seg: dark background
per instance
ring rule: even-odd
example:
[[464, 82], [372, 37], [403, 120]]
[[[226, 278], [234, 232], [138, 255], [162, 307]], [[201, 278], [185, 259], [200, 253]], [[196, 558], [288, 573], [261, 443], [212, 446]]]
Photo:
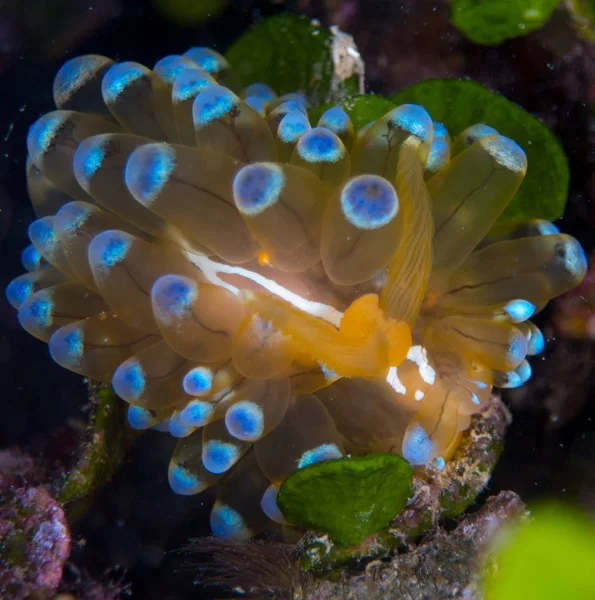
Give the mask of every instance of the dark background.
[[[320, 19], [323, 25], [336, 24], [354, 36], [367, 65], [367, 91], [387, 94], [427, 77], [470, 77], [490, 86], [543, 119], [561, 140], [571, 163], [571, 187], [567, 213], [559, 228], [578, 237], [590, 254], [594, 244], [591, 200], [595, 182], [593, 175], [595, 125], [589, 103], [595, 100], [594, 50], [578, 39], [566, 14], [560, 9], [544, 30], [490, 49], [468, 43], [449, 24], [446, 2], [371, 0], [343, 0], [275, 2], [241, 0], [228, 3], [222, 14], [202, 24], [179, 26], [147, 0], [52, 0], [0, 2], [0, 289], [22, 271], [19, 252], [27, 243], [26, 228], [34, 217], [26, 196], [24, 172], [27, 129], [40, 115], [52, 109], [52, 80], [64, 60], [78, 54], [99, 53], [121, 60], [134, 60], [150, 66], [164, 55], [183, 52], [192, 45], [211, 46], [221, 52], [251, 24], [272, 13], [288, 10]], [[147, 433], [135, 444], [129, 460], [96, 500], [86, 517], [74, 528], [73, 566], [67, 570], [67, 578], [74, 580], [80, 568], [103, 581], [122, 579], [138, 598], [170, 598], [203, 597], [203, 591], [192, 586], [194, 571], [176, 551], [191, 537], [203, 535], [212, 498], [208, 493], [192, 498], [177, 497], [168, 489], [166, 472], [174, 441], [167, 435]], [[593, 364], [595, 351], [590, 340], [567, 340], [551, 326], [556, 308], [551, 306], [537, 319], [549, 338], [546, 354], [533, 361], [535, 375], [528, 387], [505, 396], [514, 413], [506, 450], [491, 481], [489, 493], [511, 488], [527, 501], [556, 495], [595, 509], [595, 414]], [[85, 422], [85, 390], [81, 378], [54, 365], [44, 345], [20, 330], [15, 312], [1, 296], [0, 306], [0, 447], [18, 446], [49, 461], [61, 461], [74, 451], [76, 435]]]

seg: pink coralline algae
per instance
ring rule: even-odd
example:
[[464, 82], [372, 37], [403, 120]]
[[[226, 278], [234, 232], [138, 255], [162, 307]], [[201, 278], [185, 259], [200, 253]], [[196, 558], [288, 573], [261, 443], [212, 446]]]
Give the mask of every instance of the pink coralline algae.
[[71, 538], [63, 509], [50, 495], [45, 488], [28, 485], [25, 480], [26, 476], [34, 472], [29, 458], [9, 450], [0, 454], [0, 564], [0, 590], [4, 600], [16, 600], [34, 597], [41, 599], [50, 598], [56, 590], [61, 579], [63, 566], [69, 554]]

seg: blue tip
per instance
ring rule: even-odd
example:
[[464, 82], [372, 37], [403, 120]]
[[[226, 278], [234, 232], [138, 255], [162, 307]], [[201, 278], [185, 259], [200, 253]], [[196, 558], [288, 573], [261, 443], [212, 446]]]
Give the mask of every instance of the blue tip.
[[78, 365], [83, 355], [84, 347], [84, 336], [82, 330], [77, 326], [73, 324], [58, 329], [51, 337], [49, 341], [49, 348], [50, 354], [55, 362], [66, 368], [72, 368]]
[[65, 234], [71, 235], [75, 235], [77, 230], [84, 225], [87, 220], [92, 216], [93, 207], [85, 203], [76, 202], [70, 202], [61, 207], [56, 216], [56, 228], [61, 236]]
[[422, 426], [418, 422], [413, 422], [406, 432], [402, 447], [402, 456], [410, 463], [415, 466], [428, 464], [432, 460], [435, 451], [433, 443]]
[[390, 123], [395, 127], [411, 133], [423, 141], [427, 140], [433, 133], [434, 125], [428, 113], [422, 106], [413, 104], [404, 104], [391, 111]]
[[525, 172], [527, 168], [527, 158], [523, 149], [515, 141], [500, 135], [495, 136], [489, 136], [481, 139], [479, 143], [487, 152], [497, 164], [513, 172]]
[[269, 103], [275, 100], [277, 96], [275, 92], [272, 88], [267, 85], [263, 83], [253, 83], [244, 88], [243, 93], [245, 98], [252, 97], [257, 97], [262, 99], [265, 103]]
[[450, 137], [444, 125], [438, 122], [433, 122], [434, 134], [432, 143], [426, 165], [425, 170], [433, 173], [438, 171], [442, 168], [449, 162], [451, 153], [450, 150]]
[[22, 275], [12, 280], [7, 286], [5, 291], [6, 297], [10, 305], [17, 309], [18, 309], [23, 302], [31, 295], [35, 292], [34, 284], [30, 277], [27, 275]]
[[305, 451], [297, 462], [297, 468], [300, 469], [313, 464], [328, 460], [332, 460], [342, 458], [343, 455], [339, 448], [333, 443], [325, 443], [315, 448]]
[[361, 175], [348, 181], [341, 193], [341, 206], [346, 219], [353, 225], [359, 229], [375, 229], [386, 225], [391, 222], [398, 212], [399, 204], [395, 188], [385, 178], [375, 175]]
[[212, 49], [204, 47], [193, 47], [185, 52], [183, 56], [195, 62], [197, 65], [208, 73], [212, 74], [216, 74], [220, 71], [226, 68], [228, 64], [224, 57]]
[[174, 103], [178, 103], [195, 97], [207, 87], [216, 84], [215, 80], [203, 70], [197, 67], [187, 69], [179, 73], [176, 77], [173, 83], [172, 96]]
[[299, 111], [307, 115], [306, 109], [303, 103], [295, 100], [287, 100], [282, 102], [277, 106], [273, 109], [272, 114], [284, 115], [294, 111]]
[[522, 383], [526, 383], [530, 379], [532, 374], [532, 370], [530, 364], [527, 360], [524, 360], [515, 370], [520, 378]]
[[254, 110], [262, 117], [266, 117], [268, 102], [261, 97], [257, 96], [248, 96], [244, 98], [243, 102]]
[[227, 410], [225, 417], [225, 424], [230, 435], [238, 439], [246, 441], [256, 441], [261, 437], [264, 430], [264, 416], [262, 408], [253, 402], [245, 400], [236, 403]]
[[139, 406], [129, 405], [127, 413], [127, 421], [131, 428], [139, 430], [145, 430], [154, 426], [158, 421], [155, 412]]
[[519, 299], [508, 302], [503, 308], [503, 309], [510, 318], [513, 323], [518, 323], [523, 322], [530, 318], [535, 312], [536, 306], [526, 300]]
[[215, 439], [210, 439], [203, 445], [202, 454], [202, 461], [205, 468], [212, 473], [219, 474], [226, 472], [236, 463], [240, 456], [238, 446], [235, 444]]
[[466, 146], [472, 145], [475, 142], [484, 137], [491, 135], [498, 134], [497, 130], [483, 123], [479, 123], [471, 126], [466, 129], [461, 135]]
[[19, 321], [25, 330], [32, 332], [41, 329], [45, 329], [51, 326], [53, 321], [54, 305], [51, 290], [43, 290], [30, 297], [20, 306], [18, 314]]
[[256, 216], [277, 202], [284, 187], [286, 179], [283, 171], [278, 165], [271, 163], [256, 163], [242, 168], [236, 175], [233, 182], [233, 193], [235, 203], [241, 213], [248, 216]]
[[151, 71], [142, 65], [132, 62], [120, 62], [111, 66], [105, 74], [102, 80], [102, 92], [104, 100], [108, 103], [112, 103], [116, 102], [121, 93], [129, 86], [143, 77], [150, 76]]
[[190, 395], [195, 396], [201, 396], [209, 393], [212, 387], [213, 375], [212, 369], [205, 367], [195, 367], [188, 372], [184, 377], [182, 384], [185, 392]]
[[549, 235], [553, 235], [560, 234], [559, 228], [554, 224], [548, 221], [540, 220], [537, 224], [537, 230], [538, 234], [542, 236]]
[[165, 275], [157, 280], [154, 284], [151, 291], [151, 299], [155, 315], [160, 321], [165, 322], [177, 321], [191, 311], [192, 306], [198, 296], [198, 289], [196, 283], [192, 280], [186, 277], [175, 275]]
[[346, 152], [345, 148], [339, 137], [335, 133], [328, 129], [323, 127], [316, 127], [305, 134], [299, 141], [297, 145], [297, 151], [300, 157], [307, 162], [316, 163], [324, 162], [327, 163], [337, 162], [345, 156]]
[[217, 85], [213, 85], [203, 89], [203, 90], [195, 99], [193, 105], [193, 121], [197, 129], [204, 127], [210, 123], [227, 115], [238, 105], [240, 100], [235, 94], [225, 87]]
[[168, 55], [158, 61], [153, 68], [153, 70], [166, 84], [171, 85], [173, 84], [175, 78], [181, 73], [190, 68], [193, 68], [192, 62], [188, 59], [179, 55]]
[[179, 495], [185, 495], [185, 496], [198, 494], [205, 489], [204, 483], [198, 477], [183, 466], [172, 462], [169, 467], [168, 472], [168, 478], [170, 486], [173, 492]]
[[279, 97], [279, 102], [282, 104], [292, 102], [302, 106], [304, 111], [307, 111], [310, 105], [305, 95], [301, 93], [297, 92], [290, 92]]
[[127, 241], [120, 238], [112, 237], [109, 241], [104, 250], [102, 257], [103, 262], [107, 266], [114, 266], [124, 259], [128, 248]]
[[109, 138], [102, 135], [98, 135], [83, 140], [76, 150], [73, 159], [73, 169], [76, 179], [83, 189], [88, 191], [91, 181], [101, 166], [105, 158], [107, 150], [109, 146], [108, 142]]
[[581, 245], [576, 239], [565, 236], [555, 245], [554, 252], [556, 260], [563, 268], [568, 275], [578, 283], [584, 278], [587, 270], [587, 259], [584, 250]]
[[181, 418], [181, 411], [174, 411], [169, 420], [169, 425], [168, 429], [170, 434], [174, 437], [179, 438], [183, 438], [188, 436], [195, 431], [196, 428], [188, 424], [188, 422]]
[[88, 252], [89, 262], [93, 270], [94, 275], [97, 277], [101, 274], [106, 274], [109, 270], [125, 260], [128, 252], [132, 245], [133, 240], [132, 236], [123, 232], [115, 230], [108, 230], [99, 234], [94, 238], [89, 246]]
[[41, 255], [37, 249], [33, 245], [29, 245], [25, 247], [21, 253], [21, 262], [24, 268], [28, 271], [34, 271], [39, 269], [44, 266], [44, 262]]
[[53, 222], [55, 217], [43, 217], [34, 221], [29, 225], [28, 232], [29, 239], [36, 247], [40, 247], [46, 252], [51, 253], [58, 241], [55, 235], [53, 227]]
[[116, 370], [112, 379], [112, 384], [117, 394], [124, 399], [131, 402], [138, 400], [144, 391], [146, 383], [146, 379], [144, 371], [138, 359], [131, 358], [120, 365]]
[[532, 328], [532, 334], [528, 342], [528, 348], [527, 355], [534, 356], [539, 354], [544, 351], [545, 345], [545, 339], [541, 330], [536, 327]]
[[29, 154], [36, 165], [40, 167], [44, 154], [46, 153], [64, 125], [69, 115], [68, 111], [54, 111], [43, 116], [34, 123], [29, 130], [27, 141], [27, 146]]
[[277, 134], [278, 138], [284, 143], [289, 144], [295, 143], [311, 128], [307, 117], [302, 111], [293, 111], [286, 114], [279, 123]]
[[156, 199], [167, 182], [176, 164], [176, 152], [173, 146], [165, 143], [151, 143], [137, 148], [130, 156], [126, 165], [124, 177], [126, 185], [135, 199], [145, 205], [150, 204]]
[[441, 139], [447, 138], [449, 137], [449, 133], [445, 126], [441, 122], [433, 121], [433, 137]]
[[99, 68], [106, 64], [106, 59], [102, 57], [91, 55], [85, 55], [73, 58], [66, 61], [59, 70], [54, 80], [54, 89], [58, 97], [62, 97], [66, 99], [80, 88], [95, 75]]
[[351, 122], [349, 116], [341, 107], [337, 105], [325, 111], [318, 122], [318, 126], [327, 128], [339, 135], [349, 130], [349, 127]]
[[279, 488], [276, 484], [271, 484], [267, 489], [263, 495], [260, 504], [262, 510], [268, 518], [277, 523], [286, 524], [287, 522], [277, 504], [277, 499]]
[[191, 400], [180, 412], [179, 419], [181, 424], [189, 428], [198, 428], [202, 427], [208, 423], [214, 411], [215, 405], [207, 401], [201, 400]]
[[514, 335], [512, 340], [510, 343], [508, 351], [508, 356], [511, 362], [518, 364], [524, 359], [527, 354], [528, 343], [526, 338], [520, 331]]
[[495, 384], [497, 387], [505, 389], [512, 389], [520, 387], [523, 383], [520, 375], [515, 371], [507, 371], [505, 372], [501, 372], [498, 379]]
[[450, 161], [450, 147], [447, 141], [439, 138], [434, 140], [430, 149], [425, 169], [431, 173], [435, 173], [444, 167]]
[[227, 505], [217, 501], [213, 507], [210, 517], [210, 524], [212, 532], [215, 536], [227, 539], [238, 540], [245, 540], [253, 536], [240, 513]]

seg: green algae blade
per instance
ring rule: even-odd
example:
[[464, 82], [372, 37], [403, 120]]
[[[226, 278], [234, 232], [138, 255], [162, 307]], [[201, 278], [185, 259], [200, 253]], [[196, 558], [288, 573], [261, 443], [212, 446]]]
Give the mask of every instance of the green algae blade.
[[386, 527], [369, 537], [355, 548], [345, 548], [314, 532], [308, 532], [301, 541], [300, 565], [303, 570], [319, 573], [327, 573], [354, 561], [368, 560], [386, 556], [427, 532], [446, 519], [460, 516], [475, 500], [488, 483], [503, 449], [506, 431], [510, 421], [510, 412], [499, 399], [493, 397], [481, 411], [472, 417], [470, 428], [463, 433], [458, 449], [441, 471], [417, 471], [412, 483], [412, 500], [408, 501], [406, 508]]
[[519, 106], [476, 82], [464, 80], [432, 79], [411, 86], [392, 96], [391, 100], [397, 104], [411, 103], [420, 104], [426, 108], [433, 120], [442, 122], [454, 137], [472, 124], [484, 123], [493, 127], [502, 134], [512, 139], [522, 147], [528, 158], [528, 170], [520, 189], [499, 220], [539, 218], [553, 220], [562, 217], [568, 195], [569, 169], [565, 153], [555, 136], [542, 122]]
[[245, 85], [256, 82], [262, 82], [272, 87], [280, 95], [292, 92], [301, 91], [314, 100], [325, 99], [330, 89], [333, 70], [333, 64], [331, 56], [330, 32], [323, 28], [314, 26], [310, 20], [292, 15], [283, 14], [268, 18], [252, 27], [233, 44], [226, 53], [226, 57]]
[[595, 523], [576, 509], [568, 505], [548, 504], [532, 510], [532, 519], [513, 534], [509, 532], [486, 571], [485, 584], [485, 600], [524, 600], [528, 598], [538, 598], [542, 600], [557, 600], [561, 598], [571, 598], [575, 600], [590, 600], [595, 598], [595, 579], [592, 574], [595, 563]]
[[549, 18], [560, 1], [557, 0], [451, 0], [451, 19], [454, 25], [470, 40], [478, 44], [493, 45], [498, 44], [508, 39], [523, 36], [534, 30], [542, 27]]
[[335, 105], [341, 106], [349, 116], [356, 132], [369, 123], [378, 119], [396, 107], [395, 103], [387, 98], [370, 94], [364, 95], [352, 95], [344, 98], [337, 102], [330, 103], [310, 109], [307, 114], [313, 127], [316, 124], [324, 112]]
[[286, 519], [292, 523], [328, 533], [335, 543], [344, 546], [356, 545], [388, 524], [404, 507], [410, 495], [413, 470], [410, 464], [401, 457], [393, 454], [371, 454], [364, 457], [349, 458], [327, 461], [306, 467], [296, 472], [286, 479], [282, 485], [278, 497], [278, 504]]

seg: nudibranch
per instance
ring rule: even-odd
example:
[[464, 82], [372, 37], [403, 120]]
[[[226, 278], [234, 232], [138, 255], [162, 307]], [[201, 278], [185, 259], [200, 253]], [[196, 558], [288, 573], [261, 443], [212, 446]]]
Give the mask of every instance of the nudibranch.
[[9, 283], [6, 294], [25, 330], [48, 344], [52, 359], [69, 370], [109, 384], [128, 405], [128, 423], [135, 429], [157, 428], [179, 438], [169, 466], [169, 483], [176, 494], [194, 495], [218, 483], [218, 495], [210, 517], [214, 534], [243, 540], [265, 529], [270, 521], [285, 522], [275, 502], [279, 486], [290, 473], [315, 462], [371, 452], [396, 452], [415, 465], [442, 465], [452, 454], [472, 415], [486, 403], [493, 387], [518, 387], [531, 376], [527, 358], [543, 350], [544, 336], [529, 319], [551, 299], [580, 283], [587, 266], [580, 244], [550, 223], [536, 220], [493, 227], [517, 191], [528, 167], [525, 154], [517, 144], [483, 123], [472, 126], [455, 139], [419, 105], [401, 105], [357, 132], [341, 106], [329, 107], [317, 123], [310, 122], [308, 99], [298, 92], [279, 97], [269, 86], [255, 82], [244, 88], [223, 56], [207, 48], [192, 48], [183, 55], [166, 56], [151, 69], [133, 62], [118, 63], [94, 54], [68, 60], [53, 83], [56, 109], [33, 123], [28, 136], [28, 191], [38, 218], [29, 228], [30, 245], [21, 254], [26, 273]]

